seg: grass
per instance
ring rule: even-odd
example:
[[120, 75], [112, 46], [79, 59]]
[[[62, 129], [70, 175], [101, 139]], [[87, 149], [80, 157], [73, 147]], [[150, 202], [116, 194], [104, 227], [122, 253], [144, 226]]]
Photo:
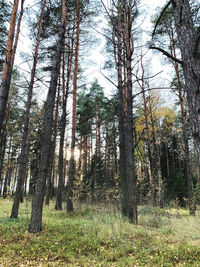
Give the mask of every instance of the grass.
[[12, 200], [8, 199], [0, 199], [0, 266], [82, 266], [86, 267], [95, 266], [190, 266], [200, 266], [200, 213], [195, 217], [189, 216], [186, 210], [178, 209], [173, 209], [163, 210], [158, 208], [144, 207], [140, 207], [139, 212], [139, 225], [135, 226], [128, 223], [113, 206], [78, 206], [73, 214], [68, 214], [64, 211], [54, 211], [54, 202], [48, 207], [44, 207], [43, 224], [43, 231], [38, 234], [30, 234], [27, 230], [30, 217], [31, 203], [26, 201], [20, 207], [19, 219], [9, 219], [12, 204]]

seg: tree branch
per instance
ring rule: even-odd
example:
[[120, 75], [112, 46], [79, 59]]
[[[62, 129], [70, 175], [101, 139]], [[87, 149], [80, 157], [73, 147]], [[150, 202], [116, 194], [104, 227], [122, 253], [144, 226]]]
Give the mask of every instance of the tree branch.
[[170, 58], [174, 61], [180, 63], [178, 64], [183, 64], [183, 61], [178, 59], [174, 57], [166, 51], [161, 48], [152, 46], [150, 46], [150, 49], [158, 50], [159, 51], [169, 58]]
[[113, 85], [117, 88], [119, 87], [110, 79], [105, 75], [102, 73], [101, 69], [100, 68], [100, 72], [102, 76], [106, 79]]
[[160, 22], [163, 15], [171, 3], [171, 0], [166, 4], [166, 7], [165, 5], [163, 9], [160, 14], [160, 15], [157, 20], [152, 34], [152, 39], [154, 37], [155, 33], [157, 27]]
[[175, 90], [178, 88], [168, 87], [157, 87], [153, 88], [150, 88], [146, 89], [143, 91], [137, 92], [139, 93], [134, 94], [132, 98], [134, 99], [135, 98], [139, 95], [143, 93], [144, 92], [146, 92], [156, 90]]

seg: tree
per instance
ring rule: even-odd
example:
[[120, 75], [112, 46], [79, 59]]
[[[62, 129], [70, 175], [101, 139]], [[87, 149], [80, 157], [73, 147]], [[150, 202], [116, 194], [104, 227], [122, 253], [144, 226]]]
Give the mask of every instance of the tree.
[[63, 162], [64, 158], [63, 154], [64, 144], [65, 135], [66, 123], [67, 109], [66, 111], [67, 105], [67, 101], [69, 93], [69, 88], [71, 73], [72, 64], [73, 50], [73, 38], [72, 36], [72, 41], [71, 54], [69, 51], [68, 60], [67, 80], [66, 87], [65, 84], [65, 55], [63, 52], [63, 66], [62, 71], [63, 69], [62, 76], [62, 88], [63, 86], [62, 95], [62, 114], [61, 121], [60, 138], [59, 157], [58, 169], [59, 175], [59, 179], [57, 195], [55, 209], [60, 210], [62, 210], [62, 194], [64, 182], [63, 183], [64, 173], [64, 169]]
[[[179, 64], [178, 62], [174, 61], [172, 61], [176, 76], [176, 81], [175, 86], [177, 86], [178, 90], [178, 94], [180, 105], [181, 110], [182, 126], [184, 144], [184, 148], [187, 177], [188, 190], [189, 200], [189, 204], [190, 214], [195, 215], [195, 208], [194, 189], [191, 168], [191, 166], [189, 150], [189, 139], [187, 131], [187, 111], [184, 107], [184, 98], [182, 86], [184, 83], [181, 79]], [[177, 50], [178, 49], [177, 44], [178, 43], [177, 40], [173, 18], [171, 8], [168, 8], [159, 20], [159, 24], [154, 32], [154, 36], [165, 35], [168, 37], [169, 41], [169, 47], [170, 51], [169, 56], [170, 54], [172, 58], [176, 58]]]
[[[152, 188], [152, 198], [153, 206], [156, 206], [158, 203], [158, 199], [159, 199], [158, 195], [159, 179], [159, 166], [158, 161], [159, 163], [157, 148], [156, 142], [155, 131], [154, 121], [152, 107], [150, 99], [150, 95], [149, 98], [149, 103], [148, 103], [145, 90], [145, 74], [143, 62], [143, 58], [142, 60], [143, 55], [141, 55], [141, 77], [141, 83], [139, 80], [138, 83], [142, 92], [144, 115], [144, 119], [146, 138], [148, 154], [150, 169]], [[152, 127], [152, 138], [151, 140], [150, 131], [150, 123]], [[152, 145], [153, 143], [154, 150], [152, 150]]]
[[1, 32], [0, 49], [0, 72], [2, 72], [3, 68], [4, 59], [6, 51], [5, 47], [6, 45], [6, 39], [8, 35], [6, 24], [7, 18], [9, 17], [10, 13], [10, 7], [7, 2], [8, 1], [2, 0], [0, 3], [0, 24]]
[[18, 8], [19, 0], [14, 0], [14, 2], [10, 19], [10, 26], [8, 34], [8, 38], [6, 50], [6, 58], [4, 64], [2, 78], [2, 82], [0, 88], [0, 133], [1, 131], [3, 126], [3, 122], [5, 117], [6, 108], [9, 94], [11, 77], [12, 70], [13, 64], [12, 64], [14, 56], [13, 53], [13, 45], [15, 32], [16, 20]]
[[22, 196], [22, 191], [26, 170], [26, 158], [27, 148], [26, 150], [27, 145], [27, 141], [29, 130], [30, 111], [33, 92], [34, 81], [35, 77], [36, 69], [38, 57], [38, 52], [40, 41], [40, 35], [42, 23], [42, 20], [46, 4], [46, 0], [44, 0], [42, 9], [39, 21], [38, 30], [36, 41], [34, 56], [33, 65], [31, 73], [31, 79], [29, 84], [27, 100], [26, 109], [24, 116], [24, 126], [22, 139], [21, 146], [21, 152], [19, 158], [19, 164], [18, 175], [17, 184], [14, 201], [11, 214], [11, 218], [17, 218], [18, 216], [18, 212], [20, 200]]
[[59, 31], [59, 35], [53, 67], [51, 74], [51, 79], [47, 99], [45, 105], [44, 123], [43, 127], [44, 135], [43, 134], [44, 141], [41, 150], [41, 154], [39, 176], [36, 185], [35, 193], [32, 204], [32, 208], [31, 219], [29, 227], [29, 232], [35, 233], [42, 230], [42, 217], [43, 203], [45, 191], [46, 177], [47, 177], [49, 161], [51, 149], [51, 143], [53, 120], [53, 114], [55, 102], [55, 98], [58, 79], [59, 74], [60, 70], [61, 58], [63, 50], [64, 45], [64, 41], [66, 26], [66, 24], [67, 0], [62, 0], [62, 15], [60, 27]]
[[178, 39], [180, 51], [181, 51], [182, 60], [177, 59], [162, 49], [154, 48], [161, 51], [161, 52], [175, 61], [181, 63], [183, 69], [185, 81], [186, 88], [187, 98], [189, 109], [190, 119], [192, 127], [193, 136], [196, 149], [200, 165], [200, 125], [200, 118], [199, 114], [200, 106], [199, 74], [200, 70], [199, 55], [199, 43], [200, 39], [199, 34], [199, 30], [195, 26], [193, 18], [193, 12], [190, 5], [189, 0], [181, 1], [183, 0], [170, 0], [163, 9], [161, 13], [155, 26], [154, 33], [163, 15], [166, 11], [170, 4], [172, 5], [172, 12], [175, 23], [176, 31]]
[[[113, 58], [114, 58], [117, 70], [118, 90], [118, 104], [120, 147], [120, 175], [122, 198], [122, 211], [124, 215], [128, 215], [130, 222], [137, 224], [138, 220], [137, 210], [136, 189], [136, 176], [134, 162], [134, 148], [133, 125], [133, 93], [132, 70], [132, 64], [134, 48], [133, 27], [133, 23], [138, 14], [138, 6], [137, 8], [138, 1], [127, 1], [111, 1], [112, 12], [108, 11], [102, 0], [102, 2], [108, 15], [111, 26], [111, 37], [108, 37], [112, 44], [113, 49]], [[122, 65], [124, 68], [124, 82], [122, 79]]]
[[73, 96], [72, 117], [72, 126], [71, 147], [71, 155], [69, 169], [69, 177], [67, 185], [67, 201], [66, 199], [67, 207], [67, 212], [73, 212], [73, 204], [72, 200], [73, 196], [73, 190], [75, 178], [75, 161], [74, 154], [75, 148], [76, 128], [76, 116], [77, 96], [77, 86], [78, 66], [79, 50], [80, 30], [80, 18], [81, 4], [80, 0], [77, 1], [76, 12], [76, 18], [77, 22], [76, 27], [76, 37], [75, 58], [74, 72], [73, 81]]

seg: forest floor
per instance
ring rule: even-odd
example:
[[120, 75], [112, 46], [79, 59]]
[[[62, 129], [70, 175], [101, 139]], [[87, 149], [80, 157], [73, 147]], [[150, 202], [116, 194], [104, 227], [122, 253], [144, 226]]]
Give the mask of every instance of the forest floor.
[[128, 223], [127, 219], [123, 218], [115, 207], [111, 205], [88, 206], [79, 204], [73, 214], [68, 214], [64, 211], [54, 211], [54, 202], [48, 207], [44, 206], [43, 225], [43, 231], [37, 234], [30, 234], [27, 230], [30, 218], [31, 202], [26, 200], [21, 205], [18, 219], [9, 219], [12, 203], [12, 199], [0, 199], [0, 266], [83, 266], [87, 267], [98, 266], [152, 266], [200, 266], [200, 212], [198, 209], [196, 217], [189, 216], [187, 210], [181, 209], [162, 209], [145, 206], [139, 207], [139, 225], [135, 226]]

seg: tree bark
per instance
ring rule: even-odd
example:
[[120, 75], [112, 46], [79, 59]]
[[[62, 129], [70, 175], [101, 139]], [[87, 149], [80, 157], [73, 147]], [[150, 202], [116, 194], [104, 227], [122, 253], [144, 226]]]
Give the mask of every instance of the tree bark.
[[3, 197], [6, 198], [7, 194], [8, 177], [9, 176], [10, 162], [11, 154], [12, 136], [11, 136], [9, 141], [8, 156], [6, 167], [5, 182], [4, 180], [3, 191]]
[[[189, 198], [189, 205], [190, 215], [196, 216], [195, 215], [196, 206], [195, 203], [194, 188], [192, 175], [191, 166], [190, 155], [189, 150], [189, 146], [187, 130], [186, 115], [186, 110], [184, 110], [183, 100], [182, 93], [181, 79], [180, 78], [178, 64], [177, 62], [174, 62], [174, 68], [176, 73], [179, 93], [179, 99], [181, 111], [182, 125], [183, 135], [185, 158], [186, 167], [187, 177], [188, 194]], [[173, 49], [174, 56], [176, 56], [176, 51], [174, 46]]]
[[13, 49], [11, 63], [11, 69], [13, 69], [14, 64], [15, 54], [17, 49], [19, 38], [20, 31], [21, 27], [22, 18], [24, 13], [24, 4], [25, 0], [21, 0], [21, 8], [19, 17], [17, 25], [16, 33]]
[[42, 20], [47, 0], [44, 0], [43, 7], [40, 16], [38, 30], [37, 34], [35, 50], [34, 55], [33, 66], [31, 72], [31, 79], [29, 84], [27, 100], [26, 109], [24, 116], [24, 123], [23, 134], [21, 144], [21, 152], [19, 158], [19, 165], [18, 172], [17, 185], [11, 214], [10, 218], [17, 218], [18, 216], [19, 205], [22, 194], [23, 187], [26, 171], [26, 165], [27, 155], [26, 157], [27, 149], [27, 142], [29, 131], [30, 111], [33, 91], [34, 81], [36, 70], [37, 63], [38, 59], [38, 52], [40, 41], [40, 37], [42, 22]]
[[67, 185], [67, 197], [66, 201], [67, 205], [67, 212], [73, 212], [73, 192], [75, 177], [75, 160], [74, 155], [75, 149], [76, 129], [76, 115], [77, 95], [77, 86], [78, 66], [79, 49], [80, 29], [80, 0], [77, 1], [76, 16], [77, 23], [76, 28], [76, 38], [75, 59], [74, 73], [73, 82], [73, 97], [72, 118], [72, 127], [71, 148], [71, 153], [69, 171], [69, 177]]
[[62, 109], [61, 128], [60, 139], [59, 156], [58, 169], [59, 175], [58, 188], [56, 202], [55, 209], [58, 210], [62, 210], [62, 193], [64, 185], [64, 171], [63, 160], [64, 158], [63, 153], [65, 136], [66, 122], [67, 111], [66, 113], [67, 105], [68, 93], [69, 87], [66, 87], [65, 89], [65, 73], [64, 69], [65, 67], [64, 52], [63, 54], [63, 73], [62, 77], [63, 83], [63, 104]]
[[57, 132], [58, 118], [59, 110], [60, 92], [60, 81], [57, 90], [56, 111], [55, 109], [54, 129], [52, 145], [51, 149], [48, 172], [46, 190], [46, 194], [45, 205], [49, 205], [50, 199], [50, 197], [52, 197], [53, 182], [55, 162], [55, 154], [56, 146]]
[[13, 44], [15, 32], [16, 20], [19, 1], [20, 0], [14, 0], [11, 16], [10, 21], [10, 25], [6, 50], [6, 57], [3, 69], [2, 80], [2, 82], [0, 88], [0, 132], [1, 132], [5, 115], [8, 98], [9, 94], [11, 77], [12, 68], [13, 54]]
[[126, 38], [126, 51], [127, 73], [127, 112], [125, 122], [125, 137], [126, 159], [126, 170], [128, 189], [128, 212], [129, 222], [137, 224], [138, 222], [137, 200], [136, 191], [136, 179], [134, 161], [134, 153], [133, 130], [133, 112], [132, 101], [133, 97], [132, 92], [132, 70], [131, 66], [133, 50], [132, 31], [131, 33], [132, 23], [132, 15], [131, 17], [132, 4], [130, 0], [128, 4], [126, 0], [124, 0], [124, 7], [125, 5], [124, 14], [124, 18]]
[[172, 2], [173, 7], [172, 11], [175, 22], [176, 30], [177, 34], [182, 57], [183, 64], [183, 68], [185, 80], [188, 104], [189, 108], [190, 119], [192, 127], [194, 141], [198, 157], [199, 163], [200, 165], [200, 82], [199, 84], [200, 76], [200, 62], [199, 57], [200, 49], [197, 45], [198, 40], [198, 36], [192, 17], [192, 13], [190, 5], [188, 0], [177, 0]]
[[55, 102], [55, 98], [58, 79], [59, 74], [60, 70], [61, 58], [63, 50], [64, 44], [66, 25], [66, 15], [67, 9], [66, 4], [66, 0], [62, 0], [62, 20], [59, 31], [59, 38], [57, 44], [54, 63], [53, 68], [51, 74], [51, 78], [50, 85], [47, 98], [45, 105], [44, 124], [44, 136], [43, 134], [44, 141], [42, 145], [41, 152], [41, 158], [40, 165], [39, 176], [37, 180], [35, 193], [32, 204], [32, 208], [31, 219], [29, 227], [29, 232], [36, 233], [42, 230], [42, 220], [43, 202], [44, 198], [46, 181], [48, 170], [49, 161], [51, 149], [52, 141], [51, 143], [53, 120], [53, 115]]
[[83, 174], [86, 174], [88, 167], [87, 169], [88, 161], [88, 136], [86, 135], [84, 135], [84, 141], [83, 139], [84, 148], [84, 152], [83, 167]]
[[122, 13], [121, 6], [121, 2], [122, 1], [118, 0], [118, 18], [117, 35], [118, 43], [117, 48], [118, 46], [117, 56], [118, 88], [118, 108], [119, 130], [119, 144], [120, 152], [119, 173], [120, 177], [121, 199], [121, 204], [122, 214], [125, 216], [129, 215], [128, 214], [128, 205], [127, 207], [128, 199], [128, 187], [126, 177], [126, 162], [125, 141], [124, 120], [125, 113], [124, 110], [124, 103], [125, 103], [124, 99], [122, 79], [122, 45], [121, 34], [122, 30], [121, 19]]

